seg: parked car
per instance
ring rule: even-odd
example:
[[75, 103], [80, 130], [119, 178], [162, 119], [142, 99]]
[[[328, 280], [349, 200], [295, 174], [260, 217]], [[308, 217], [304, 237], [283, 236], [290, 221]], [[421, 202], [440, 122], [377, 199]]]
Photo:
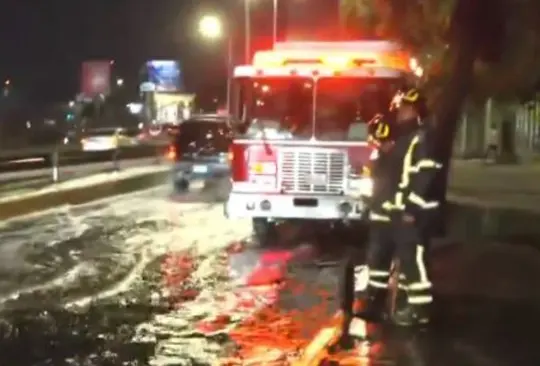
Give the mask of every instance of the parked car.
[[172, 175], [175, 190], [180, 192], [188, 190], [192, 181], [206, 181], [218, 178], [228, 177], [230, 172], [229, 157], [229, 146], [232, 140], [232, 131], [228, 119], [220, 117], [199, 115], [183, 122], [173, 140], [167, 152], [168, 158], [173, 161]]

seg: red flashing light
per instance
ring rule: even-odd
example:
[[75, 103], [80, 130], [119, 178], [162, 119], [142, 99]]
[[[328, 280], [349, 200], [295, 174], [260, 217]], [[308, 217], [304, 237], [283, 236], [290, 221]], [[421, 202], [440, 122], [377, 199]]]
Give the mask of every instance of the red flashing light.
[[172, 145], [170, 145], [167, 150], [166, 154], [166, 158], [171, 161], [173, 161], [177, 159], [178, 153], [176, 147]]

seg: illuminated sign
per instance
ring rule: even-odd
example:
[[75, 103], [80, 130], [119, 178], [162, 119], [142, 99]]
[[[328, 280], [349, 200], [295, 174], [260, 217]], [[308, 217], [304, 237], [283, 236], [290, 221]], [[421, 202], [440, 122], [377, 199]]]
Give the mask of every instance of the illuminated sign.
[[160, 92], [180, 92], [183, 90], [182, 75], [180, 66], [177, 61], [169, 60], [153, 60], [146, 63], [147, 80], [146, 80], [148, 87], [151, 83], [154, 87], [153, 91]]

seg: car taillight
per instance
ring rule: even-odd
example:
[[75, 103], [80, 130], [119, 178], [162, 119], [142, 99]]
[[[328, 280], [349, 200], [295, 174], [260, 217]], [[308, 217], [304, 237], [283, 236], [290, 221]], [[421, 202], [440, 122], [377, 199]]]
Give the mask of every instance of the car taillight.
[[171, 145], [171, 146], [168, 147], [166, 154], [167, 159], [171, 160], [172, 161], [176, 160], [178, 153], [176, 147]]
[[227, 159], [230, 165], [232, 165], [232, 163], [234, 159], [234, 152], [232, 148], [233, 147], [230, 147], [228, 152]]

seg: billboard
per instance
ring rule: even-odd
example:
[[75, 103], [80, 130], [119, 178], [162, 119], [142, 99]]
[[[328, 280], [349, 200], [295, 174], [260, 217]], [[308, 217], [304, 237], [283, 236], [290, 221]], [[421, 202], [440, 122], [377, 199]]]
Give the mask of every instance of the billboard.
[[86, 61], [82, 63], [81, 86], [81, 94], [84, 99], [92, 99], [101, 94], [105, 95], [110, 92], [111, 70], [111, 61], [107, 60], [102, 60], [100, 61]]
[[159, 92], [180, 92], [183, 90], [181, 69], [179, 64], [177, 61], [169, 60], [153, 60], [146, 63], [147, 80], [146, 81], [154, 86], [154, 91]]

